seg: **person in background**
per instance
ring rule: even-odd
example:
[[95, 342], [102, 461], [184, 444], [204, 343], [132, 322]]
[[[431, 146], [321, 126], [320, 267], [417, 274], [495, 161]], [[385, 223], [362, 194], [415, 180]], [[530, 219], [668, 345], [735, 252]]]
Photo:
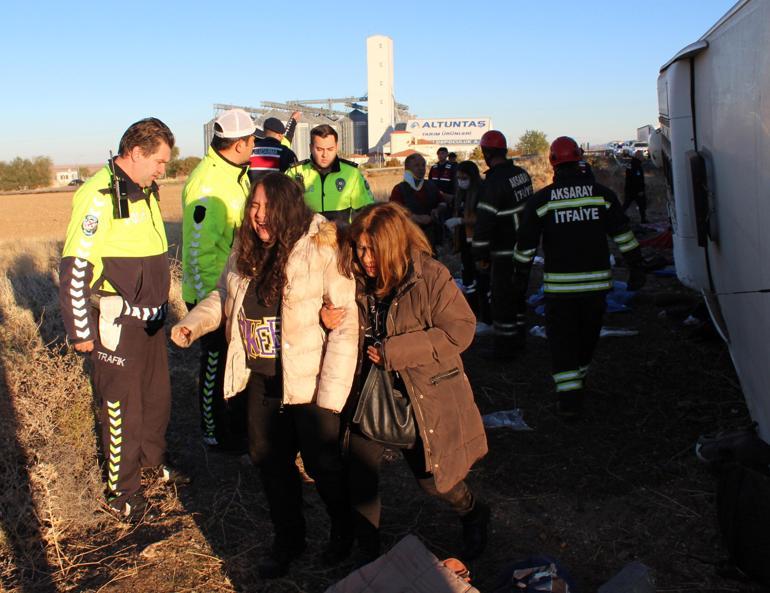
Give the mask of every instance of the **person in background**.
[[507, 157], [507, 143], [504, 135], [496, 130], [490, 130], [481, 137], [480, 146], [486, 163], [489, 167], [485, 176], [484, 193], [477, 207], [477, 215], [472, 244], [473, 254], [480, 271], [489, 271], [491, 283], [491, 302], [493, 322], [494, 355], [499, 358], [512, 358], [515, 354], [515, 350], [524, 348], [526, 337], [525, 313], [526, 304], [523, 298], [517, 298], [513, 291], [513, 253], [520, 217], [527, 200], [534, 192], [529, 174]]
[[[323, 557], [324, 564], [336, 564], [349, 554], [353, 540], [350, 511], [339, 447], [340, 414], [349, 395], [355, 370], [358, 338], [354, 282], [339, 272], [336, 226], [307, 208], [299, 185], [280, 173], [268, 173], [253, 187], [233, 251], [215, 290], [172, 328], [172, 341], [185, 348], [198, 338], [224, 325], [228, 343], [224, 390], [225, 398], [245, 390], [248, 400], [249, 455], [259, 470], [275, 532], [271, 552], [259, 567], [260, 577], [273, 578], [287, 574], [290, 564], [306, 547], [305, 523], [302, 510], [302, 481], [294, 459], [300, 451], [307, 471], [314, 481], [331, 519], [331, 533]], [[340, 326], [327, 333], [320, 324], [319, 311], [325, 302], [334, 302], [346, 312]]]
[[455, 181], [456, 165], [448, 160], [448, 150], [444, 147], [440, 147], [437, 151], [437, 162], [430, 167], [429, 178], [438, 188], [441, 194], [442, 199], [447, 203], [451, 203], [455, 190]]
[[457, 154], [453, 152], [449, 152], [448, 155], [448, 162], [453, 165], [457, 165]]
[[263, 123], [263, 130], [264, 138], [256, 140], [249, 162], [249, 179], [253, 183], [262, 175], [269, 172], [284, 172], [291, 166], [297, 162], [296, 154], [291, 149], [291, 143], [296, 125], [301, 116], [301, 112], [293, 112], [287, 127], [277, 118], [273, 117], [267, 118]]
[[[183, 222], [182, 245], [182, 295], [188, 311], [215, 289], [217, 281], [225, 266], [237, 231], [241, 224], [244, 208], [250, 189], [249, 179], [247, 174], [249, 159], [255, 144], [254, 133], [257, 127], [246, 111], [237, 108], [225, 111], [216, 118], [211, 144], [204, 158], [191, 173], [182, 191]], [[243, 396], [225, 402], [222, 388], [225, 352], [228, 348], [223, 327], [201, 338], [198, 391], [203, 443], [224, 452], [243, 453], [246, 446], [246, 402]]]
[[487, 270], [477, 272], [471, 246], [476, 218], [476, 210], [483, 191], [483, 183], [478, 166], [472, 161], [463, 161], [457, 166], [454, 218], [462, 220], [456, 228], [457, 246], [460, 254], [462, 266], [462, 289], [477, 315], [485, 323], [491, 323], [491, 312], [487, 295], [489, 288], [489, 278]]
[[416, 223], [425, 234], [435, 249], [438, 238], [436, 230], [439, 210], [443, 203], [439, 189], [432, 181], [425, 179], [426, 167], [425, 158], [420, 154], [415, 152], [406, 157], [404, 164], [405, 169], [403, 181], [394, 186], [391, 193], [390, 201], [401, 204], [411, 213], [412, 220]]
[[[380, 519], [379, 470], [385, 446], [366, 437], [352, 419], [359, 400], [360, 390], [372, 364], [379, 365], [391, 374], [394, 388], [409, 396], [418, 433], [414, 447], [400, 450], [418, 483], [425, 492], [446, 502], [459, 517], [463, 528], [462, 558], [467, 560], [479, 557], [486, 545], [490, 508], [473, 494], [465, 479], [473, 464], [488, 452], [484, 428], [460, 355], [472, 342], [475, 332], [475, 317], [446, 267], [433, 258], [428, 240], [403, 207], [396, 203], [389, 202], [366, 207], [352, 222], [341, 259], [343, 268], [355, 277], [359, 332], [359, 359], [356, 386], [342, 413], [347, 425], [345, 439], [349, 469], [349, 489], [359, 547], [366, 560], [376, 558], [380, 551], [379, 524]], [[325, 326], [333, 327], [350, 313], [337, 311], [336, 303], [328, 302], [320, 314]]]
[[647, 223], [646, 211], [647, 205], [646, 193], [643, 166], [643, 152], [637, 151], [632, 156], [629, 163], [625, 169], [624, 200], [622, 208], [625, 213], [634, 201], [636, 202], [639, 212], [641, 224]]
[[322, 214], [328, 219], [344, 225], [348, 224], [356, 212], [366, 205], [372, 203], [374, 199], [368, 183], [354, 163], [338, 157], [338, 133], [329, 125], [323, 124], [313, 128], [310, 132], [311, 143], [310, 147], [311, 157], [289, 168], [285, 174], [296, 180], [304, 189], [305, 201], [312, 210]]

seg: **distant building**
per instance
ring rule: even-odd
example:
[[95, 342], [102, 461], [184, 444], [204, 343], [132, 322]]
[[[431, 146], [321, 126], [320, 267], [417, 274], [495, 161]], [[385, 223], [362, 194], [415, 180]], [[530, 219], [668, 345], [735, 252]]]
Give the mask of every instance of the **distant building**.
[[60, 169], [54, 168], [54, 184], [57, 186], [66, 186], [72, 181], [79, 178], [77, 169], [73, 168]]
[[389, 141], [390, 133], [395, 129], [395, 105], [393, 84], [394, 80], [393, 49], [393, 40], [385, 35], [374, 35], [367, 38], [368, 138], [368, 153], [379, 153], [384, 152], [384, 145]]
[[[260, 128], [267, 117], [276, 117], [286, 124], [292, 112], [299, 111], [302, 115], [294, 134], [292, 148], [300, 160], [309, 158], [310, 130], [319, 124], [328, 124], [337, 131], [339, 138], [339, 155], [345, 158], [355, 157], [357, 163], [366, 155], [371, 163], [380, 164], [391, 157], [401, 159], [401, 154], [411, 150], [421, 153], [430, 161], [435, 160], [437, 148], [443, 146], [461, 158], [468, 155], [478, 143], [481, 135], [493, 126], [489, 117], [416, 119], [409, 111], [409, 106], [396, 102], [394, 90], [394, 56], [393, 39], [384, 35], [374, 35], [366, 38], [367, 64], [367, 96], [339, 96], [322, 99], [301, 99], [282, 102], [262, 101], [260, 108], [220, 104], [214, 104], [214, 118], [224, 110], [239, 107], [249, 112]], [[213, 117], [204, 127], [204, 155], [213, 135]]]

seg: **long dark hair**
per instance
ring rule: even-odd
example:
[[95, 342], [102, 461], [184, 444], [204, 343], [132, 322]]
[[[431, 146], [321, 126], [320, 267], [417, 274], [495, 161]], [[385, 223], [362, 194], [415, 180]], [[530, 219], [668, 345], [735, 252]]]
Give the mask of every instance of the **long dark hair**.
[[[238, 238], [233, 248], [235, 252], [237, 270], [242, 276], [256, 280], [256, 290], [259, 301], [268, 306], [275, 304], [281, 296], [286, 280], [286, 267], [289, 255], [296, 243], [308, 230], [314, 214], [305, 203], [303, 191], [296, 181], [280, 173], [272, 172], [261, 178], [252, 188], [245, 206], [243, 221], [238, 232]], [[259, 238], [252, 226], [250, 214], [251, 206], [259, 186], [263, 188], [267, 198], [266, 224], [271, 236], [270, 242], [266, 243]]]
[[[470, 185], [467, 190], [457, 189], [455, 209], [455, 215], [463, 217], [466, 221], [466, 224], [472, 224], [475, 220], [476, 203], [478, 199], [478, 194], [482, 183], [479, 168], [474, 161], [467, 160], [460, 163], [457, 168], [457, 172], [467, 175], [470, 181]], [[462, 211], [460, 211], [460, 204], [462, 204]]]

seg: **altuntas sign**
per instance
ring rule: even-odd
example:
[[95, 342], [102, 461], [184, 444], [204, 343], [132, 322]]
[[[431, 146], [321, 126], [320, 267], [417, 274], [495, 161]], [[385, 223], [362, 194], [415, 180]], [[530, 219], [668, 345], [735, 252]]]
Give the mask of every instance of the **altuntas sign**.
[[415, 138], [419, 138], [439, 144], [477, 144], [484, 133], [492, 128], [491, 118], [481, 117], [483, 118], [459, 118], [437, 119], [410, 119], [407, 123], [407, 129]]

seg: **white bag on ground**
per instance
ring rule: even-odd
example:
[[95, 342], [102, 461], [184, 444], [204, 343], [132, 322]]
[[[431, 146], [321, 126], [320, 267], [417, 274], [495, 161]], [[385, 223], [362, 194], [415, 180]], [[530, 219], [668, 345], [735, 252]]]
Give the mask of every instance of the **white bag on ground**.
[[374, 561], [353, 572], [342, 580], [328, 588], [325, 593], [479, 593], [479, 591], [459, 577], [426, 548], [416, 536], [408, 535], [388, 552]]

